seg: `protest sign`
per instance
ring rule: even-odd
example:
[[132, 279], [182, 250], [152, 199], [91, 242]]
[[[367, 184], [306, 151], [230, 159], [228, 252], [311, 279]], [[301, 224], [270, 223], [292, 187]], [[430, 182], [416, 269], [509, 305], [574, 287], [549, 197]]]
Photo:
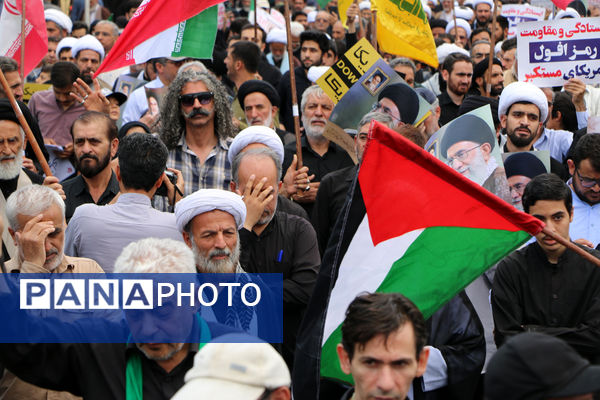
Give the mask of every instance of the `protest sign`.
[[27, 104], [31, 97], [35, 92], [46, 90], [50, 88], [52, 86], [49, 84], [44, 84], [32, 83], [28, 82], [24, 84], [24, 90], [23, 101]]
[[546, 11], [544, 8], [532, 6], [527, 4], [507, 4], [502, 6], [502, 10], [501, 15], [506, 17], [509, 21], [508, 38], [514, 37], [516, 33], [516, 25], [523, 22], [540, 21], [544, 20]]
[[531, 82], [541, 87], [554, 86], [562, 86], [569, 78], [578, 78], [588, 84], [599, 83], [600, 79], [600, 18], [582, 18], [580, 19], [563, 19], [555, 21], [545, 21], [524, 23], [517, 26], [517, 33], [518, 77], [520, 81]]

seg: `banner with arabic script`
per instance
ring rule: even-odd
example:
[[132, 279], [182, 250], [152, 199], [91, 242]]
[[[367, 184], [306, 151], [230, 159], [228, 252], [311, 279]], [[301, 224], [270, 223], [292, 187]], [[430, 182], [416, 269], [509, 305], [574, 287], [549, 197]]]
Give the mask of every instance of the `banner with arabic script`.
[[543, 21], [546, 13], [545, 8], [532, 6], [528, 4], [506, 4], [502, 6], [501, 15], [506, 17], [509, 22], [508, 38], [514, 37], [516, 33], [516, 26], [520, 23], [534, 21]]
[[517, 26], [517, 32], [518, 76], [520, 81], [531, 82], [540, 87], [555, 86], [562, 86], [569, 78], [578, 78], [588, 84], [600, 83], [600, 18], [582, 18], [578, 19], [563, 19], [555, 21], [546, 21], [522, 23]]

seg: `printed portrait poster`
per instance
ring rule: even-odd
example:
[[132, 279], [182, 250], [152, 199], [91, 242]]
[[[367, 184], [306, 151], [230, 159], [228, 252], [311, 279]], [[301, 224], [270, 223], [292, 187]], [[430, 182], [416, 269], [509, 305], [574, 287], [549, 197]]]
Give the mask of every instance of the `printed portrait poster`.
[[146, 87], [145, 90], [148, 103], [148, 107], [149, 113], [153, 116], [157, 116], [160, 114], [160, 110], [162, 106], [164, 101], [164, 97], [165, 97], [169, 87], [164, 86], [159, 88], [150, 88]]
[[456, 118], [445, 125], [432, 135], [425, 147], [427, 151], [465, 177], [482, 186], [510, 204], [511, 198], [500, 149], [497, 139], [492, 117], [490, 105], [486, 105]]
[[541, 174], [550, 172], [550, 155], [548, 151], [529, 151], [527, 152], [519, 152], [503, 153], [502, 156], [511, 197], [511, 204], [523, 212], [522, 198], [526, 185], [535, 177]]
[[562, 86], [569, 78], [578, 78], [588, 84], [600, 83], [600, 18], [568, 18], [554, 21], [544, 21], [524, 23], [517, 25], [517, 40], [518, 74], [519, 81], [531, 82], [540, 87]]

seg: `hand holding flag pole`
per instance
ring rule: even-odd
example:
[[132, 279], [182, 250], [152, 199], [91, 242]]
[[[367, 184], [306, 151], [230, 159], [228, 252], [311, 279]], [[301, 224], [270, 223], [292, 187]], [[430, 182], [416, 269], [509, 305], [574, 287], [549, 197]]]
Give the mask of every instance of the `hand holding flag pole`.
[[30, 144], [46, 176], [52, 176], [52, 173], [48, 164], [27, 122], [21, 111], [21, 110], [15, 99], [15, 98], [2, 70], [0, 70], [0, 82], [4, 91], [7, 95], [13, 109], [25, 133], [26, 137]]

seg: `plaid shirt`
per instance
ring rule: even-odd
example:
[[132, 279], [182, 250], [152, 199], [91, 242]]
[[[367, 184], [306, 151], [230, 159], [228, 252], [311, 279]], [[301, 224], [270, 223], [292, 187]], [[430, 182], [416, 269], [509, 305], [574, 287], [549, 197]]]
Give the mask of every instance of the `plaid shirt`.
[[[187, 146], [184, 133], [181, 137], [176, 147], [168, 152], [167, 167], [176, 169], [182, 172], [185, 184], [184, 195], [186, 196], [200, 189], [209, 188], [228, 190], [231, 179], [231, 166], [227, 157], [228, 150], [232, 140], [231, 138], [223, 139], [219, 138], [218, 143], [211, 151], [203, 164], [193, 151]], [[169, 210], [169, 204], [166, 197], [162, 196], [154, 196], [154, 208], [164, 211]]]

